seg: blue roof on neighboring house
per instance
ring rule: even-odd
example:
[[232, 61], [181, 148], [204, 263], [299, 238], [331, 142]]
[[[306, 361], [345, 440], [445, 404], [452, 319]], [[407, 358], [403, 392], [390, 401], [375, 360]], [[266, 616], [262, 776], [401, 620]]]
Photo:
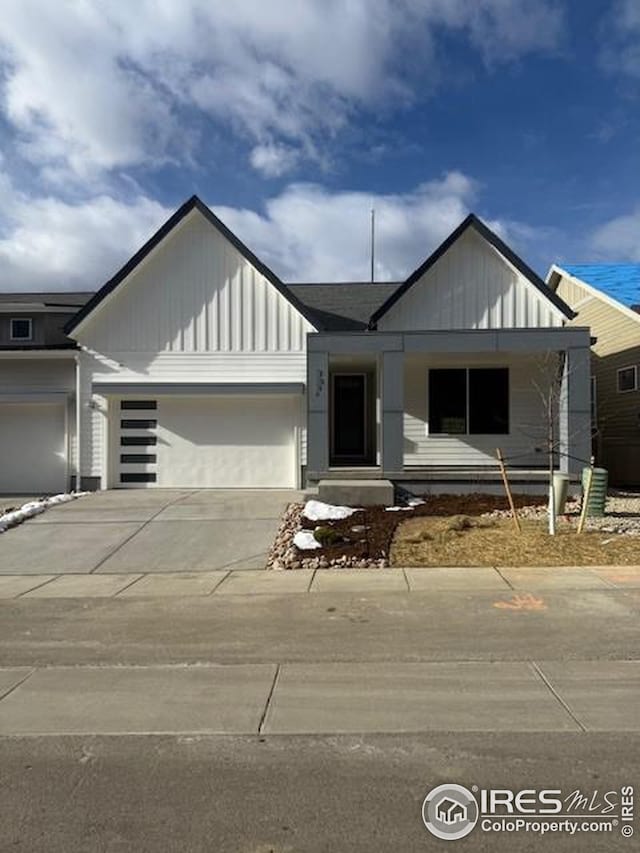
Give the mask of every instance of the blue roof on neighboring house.
[[640, 305], [640, 264], [626, 264], [562, 264], [562, 269], [566, 270], [569, 274], [591, 285], [629, 308]]

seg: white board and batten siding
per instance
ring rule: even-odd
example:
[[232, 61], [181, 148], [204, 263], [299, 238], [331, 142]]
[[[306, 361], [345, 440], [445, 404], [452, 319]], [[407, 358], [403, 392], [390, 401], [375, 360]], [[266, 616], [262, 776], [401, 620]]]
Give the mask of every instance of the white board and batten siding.
[[[518, 356], [508, 352], [488, 354], [472, 353], [448, 356], [408, 356], [405, 366], [404, 465], [410, 466], [474, 467], [495, 464], [496, 447], [500, 446], [506, 456], [518, 455], [518, 466], [536, 466], [544, 463], [543, 455], [535, 452], [534, 447], [543, 445], [546, 426], [542, 414], [542, 405], [534, 384], [550, 366], [544, 358]], [[477, 330], [561, 327], [567, 318], [513, 264], [473, 229], [468, 229], [436, 262], [379, 320], [378, 327], [381, 331], [458, 330]], [[430, 368], [503, 366], [509, 369], [510, 432], [506, 435], [429, 435], [428, 374]]]
[[[414, 356], [405, 363], [404, 462], [405, 466], [475, 467], [496, 465], [496, 448], [500, 447], [505, 456], [517, 456], [513, 463], [520, 467], [536, 467], [545, 464], [545, 453], [535, 452], [535, 447], [543, 448], [547, 429], [543, 405], [536, 385], [544, 387], [549, 378], [552, 364], [543, 357], [494, 353], [469, 356], [460, 355], [445, 357]], [[509, 371], [509, 433], [498, 435], [429, 435], [428, 372], [431, 368], [506, 367]]]
[[[197, 210], [192, 211], [73, 333], [83, 348], [83, 396], [90, 401], [93, 383], [131, 383], [135, 397], [142, 383], [190, 384], [243, 384], [306, 383], [306, 334], [314, 329], [278, 290]], [[107, 472], [108, 436], [116, 416], [117, 399], [93, 395], [92, 408], [83, 407], [83, 474], [102, 477], [102, 485], [115, 485]], [[290, 405], [296, 410], [293, 428], [299, 444], [295, 458], [304, 465], [304, 404], [301, 396]]]
[[312, 329], [308, 323], [261, 273], [195, 209], [134, 271], [77, 330], [77, 339], [90, 349], [107, 356], [114, 353], [166, 354], [203, 353], [254, 353], [258, 364], [261, 355], [275, 353], [289, 354], [304, 353], [306, 333]]
[[473, 230], [469, 228], [436, 262], [378, 321], [379, 331], [401, 331], [477, 329], [535, 328], [562, 326], [565, 318], [563, 314], [497, 250]]

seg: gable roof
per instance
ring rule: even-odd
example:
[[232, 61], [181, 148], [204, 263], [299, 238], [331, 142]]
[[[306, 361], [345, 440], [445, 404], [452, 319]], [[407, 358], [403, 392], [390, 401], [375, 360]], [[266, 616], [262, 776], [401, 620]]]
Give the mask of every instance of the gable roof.
[[568, 319], [573, 319], [576, 315], [566, 303], [517, 255], [490, 229], [472, 212], [452, 233], [405, 281], [373, 314], [370, 319], [369, 328], [374, 329], [379, 319], [387, 313], [390, 309], [451, 247], [468, 229], [472, 228], [510, 262], [521, 274], [529, 282]]
[[640, 264], [622, 263], [615, 264], [564, 264], [559, 268], [586, 283], [591, 285], [616, 301], [629, 308], [640, 306]]
[[175, 211], [175, 212], [114, 276], [105, 283], [65, 326], [65, 333], [70, 334], [126, 279], [165, 238], [194, 210], [198, 210], [216, 230], [224, 236], [248, 262], [252, 264], [311, 325], [315, 325], [308, 310], [293, 293], [289, 291], [276, 274], [254, 255], [251, 251], [200, 199], [197, 195], [193, 195]]
[[287, 284], [287, 288], [307, 307], [314, 319], [313, 325], [320, 331], [366, 331], [371, 314], [380, 307], [399, 286], [401, 282], [344, 282], [342, 283], [321, 283]]

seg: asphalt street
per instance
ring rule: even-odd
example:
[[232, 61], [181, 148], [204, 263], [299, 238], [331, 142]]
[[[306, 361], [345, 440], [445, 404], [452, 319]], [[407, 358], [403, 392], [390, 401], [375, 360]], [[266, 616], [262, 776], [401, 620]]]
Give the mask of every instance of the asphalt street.
[[1, 818], [0, 850], [30, 853], [228, 853], [333, 853], [337, 851], [360, 853], [421, 853], [438, 850], [570, 853], [636, 850], [637, 842], [618, 833], [569, 835], [483, 832], [478, 827], [466, 838], [452, 843], [431, 838], [421, 821], [421, 803], [428, 790], [439, 783], [454, 781], [468, 786], [603, 791], [637, 780], [638, 739], [618, 734], [459, 734], [435, 733], [397, 736], [249, 737], [230, 736], [5, 738], [0, 740]]
[[45, 853], [238, 851], [256, 853], [306, 851], [417, 851], [443, 849], [490, 851], [630, 851], [637, 845], [614, 827], [607, 835], [474, 832], [454, 844], [432, 838], [421, 821], [421, 801], [432, 787], [447, 782], [484, 788], [580, 790], [594, 796], [635, 783], [640, 760], [638, 586], [544, 584], [533, 575], [516, 590], [507, 586], [392, 591], [327, 589], [273, 594], [244, 593], [241, 583], [233, 594], [81, 597], [19, 597], [0, 600], [0, 849]]

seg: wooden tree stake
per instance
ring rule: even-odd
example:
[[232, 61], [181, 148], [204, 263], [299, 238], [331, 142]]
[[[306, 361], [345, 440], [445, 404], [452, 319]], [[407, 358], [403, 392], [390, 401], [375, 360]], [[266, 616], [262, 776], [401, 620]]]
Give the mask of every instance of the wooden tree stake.
[[496, 452], [505, 489], [512, 515], [514, 523], [518, 533], [522, 532], [520, 523], [514, 503], [501, 449], [497, 448]]
[[583, 503], [577, 530], [578, 535], [583, 532], [588, 510], [588, 505], [591, 493], [593, 478], [593, 465], [588, 470], [586, 487], [585, 488], [583, 498]]

